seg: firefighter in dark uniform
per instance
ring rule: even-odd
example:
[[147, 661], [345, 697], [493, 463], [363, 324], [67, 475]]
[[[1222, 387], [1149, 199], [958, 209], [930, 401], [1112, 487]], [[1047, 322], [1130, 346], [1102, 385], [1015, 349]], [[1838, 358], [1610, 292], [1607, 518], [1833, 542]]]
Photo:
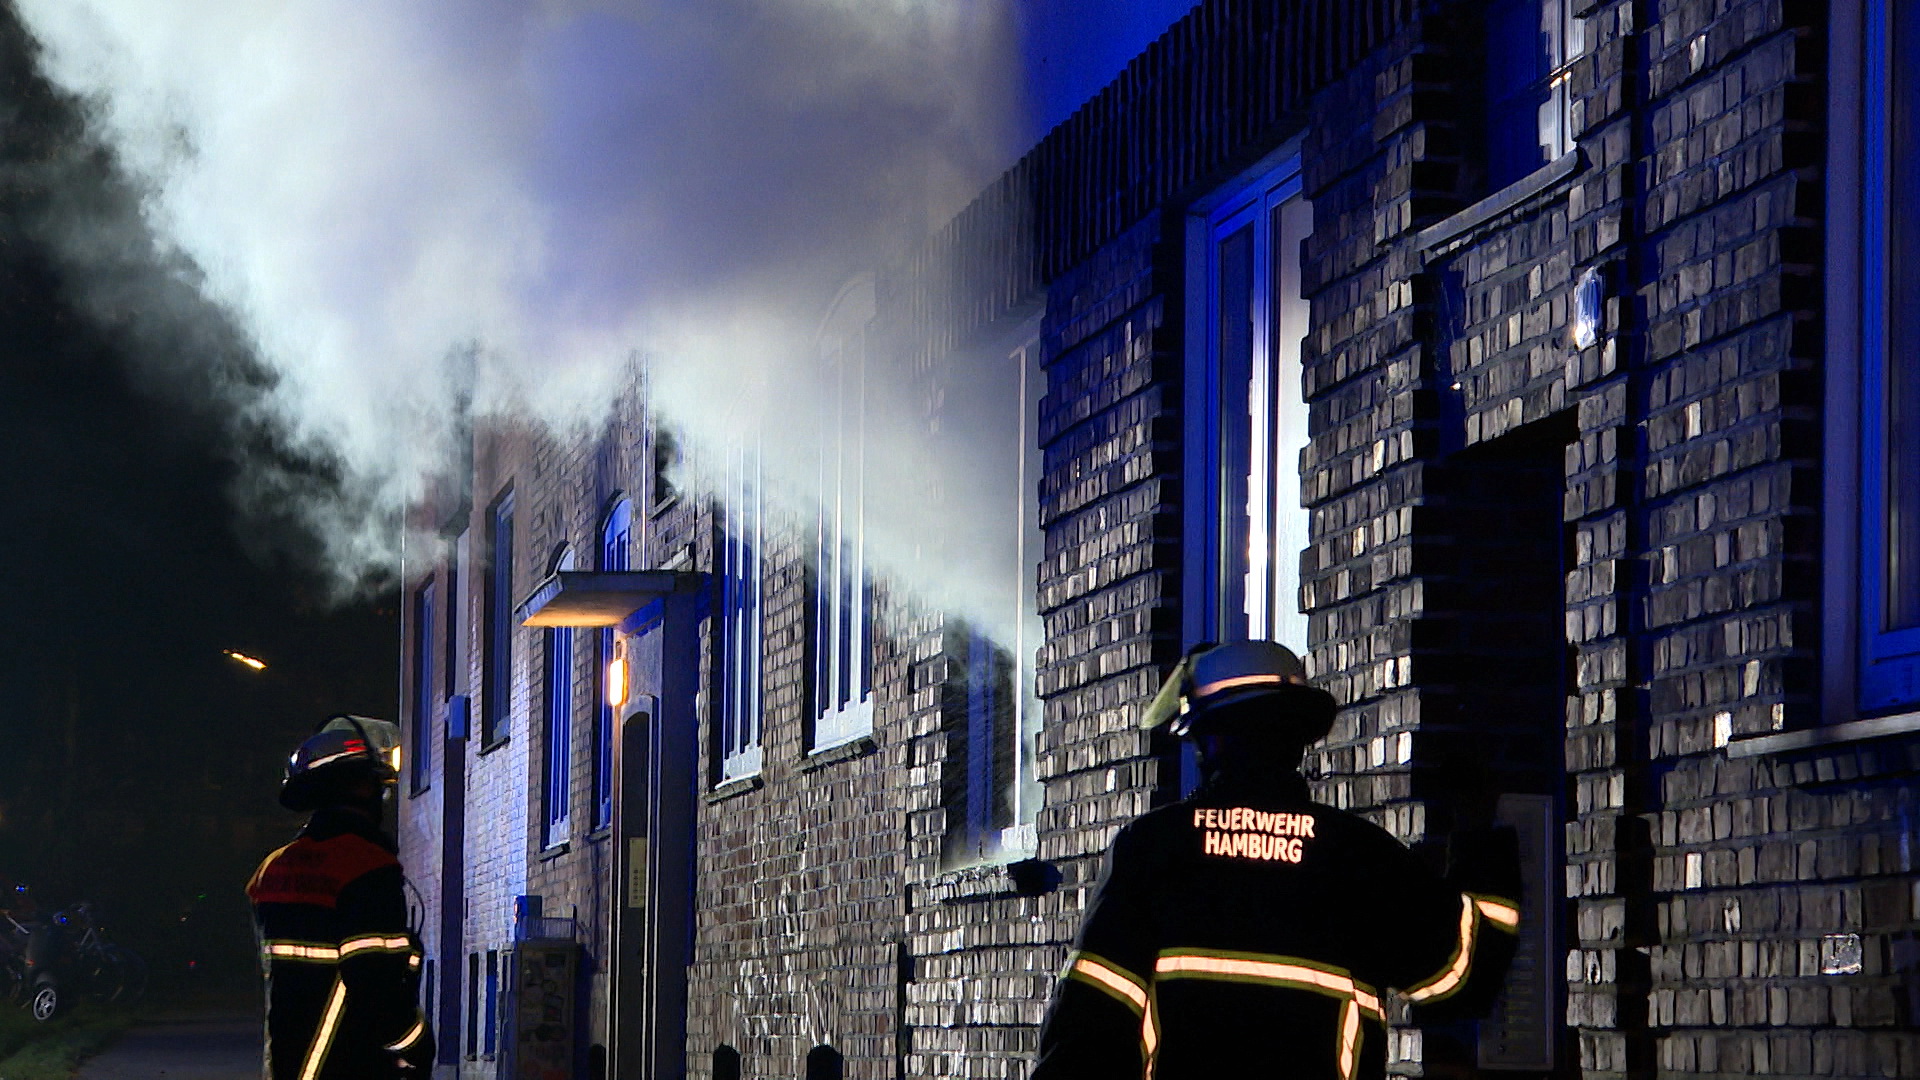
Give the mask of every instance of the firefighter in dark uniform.
[[1510, 835], [1461, 838], [1446, 879], [1382, 829], [1356, 816], [1313, 802], [1298, 769], [1306, 747], [1330, 732], [1336, 706], [1330, 694], [1308, 685], [1296, 654], [1269, 641], [1198, 648], [1175, 670], [1142, 721], [1195, 741], [1203, 782], [1192, 798], [1148, 812], [1119, 832], [1046, 1017], [1032, 1080], [1179, 1079], [1278, 1074], [1302, 1080], [1379, 1080], [1385, 1072], [1385, 987], [1403, 991], [1421, 1021], [1446, 1019], [1445, 1010], [1484, 1010], [1504, 979], [1518, 924], [1518, 870]]
[[433, 1059], [433, 1037], [417, 1002], [423, 950], [408, 923], [403, 877], [394, 842], [383, 828], [385, 794], [397, 780], [399, 738], [393, 723], [360, 717], [334, 716], [292, 754], [280, 795], [283, 806], [312, 815], [296, 840], [268, 856], [247, 886], [260, 938], [268, 987], [266, 1074], [274, 1080], [372, 1080], [427, 1075]]

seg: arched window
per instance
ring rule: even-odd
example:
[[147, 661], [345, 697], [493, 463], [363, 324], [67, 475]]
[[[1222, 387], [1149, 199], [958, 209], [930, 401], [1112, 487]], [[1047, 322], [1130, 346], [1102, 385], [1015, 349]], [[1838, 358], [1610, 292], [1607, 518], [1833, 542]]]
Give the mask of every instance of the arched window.
[[[545, 663], [543, 675], [545, 708], [543, 725], [544, 769], [544, 846], [550, 846], [567, 841], [570, 831], [571, 743], [571, 722], [573, 710], [574, 630], [569, 627], [555, 627], [545, 630]], [[574, 552], [563, 544], [551, 560], [549, 571], [555, 572], [574, 569]]]
[[711, 1073], [713, 1080], [740, 1080], [742, 1073], [742, 1062], [740, 1052], [730, 1045], [723, 1044], [715, 1048], [712, 1054]]
[[[599, 631], [594, 683], [596, 695], [592, 787], [593, 826], [600, 829], [612, 821], [613, 779], [614, 710], [608, 699], [606, 672], [614, 651], [614, 630], [610, 628]], [[603, 520], [600, 532], [598, 568], [602, 571], [623, 571], [631, 568], [633, 515], [631, 500], [617, 494]]]

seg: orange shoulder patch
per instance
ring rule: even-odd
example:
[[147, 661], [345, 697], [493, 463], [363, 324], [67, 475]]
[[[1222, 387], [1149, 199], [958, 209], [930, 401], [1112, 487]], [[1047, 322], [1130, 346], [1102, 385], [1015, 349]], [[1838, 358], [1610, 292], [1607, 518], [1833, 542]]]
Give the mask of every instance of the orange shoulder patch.
[[331, 908], [336, 905], [339, 893], [349, 883], [370, 871], [397, 864], [395, 856], [378, 845], [357, 835], [343, 834], [323, 840], [299, 839], [271, 854], [255, 874], [248, 887], [248, 895], [254, 903], [298, 903]]

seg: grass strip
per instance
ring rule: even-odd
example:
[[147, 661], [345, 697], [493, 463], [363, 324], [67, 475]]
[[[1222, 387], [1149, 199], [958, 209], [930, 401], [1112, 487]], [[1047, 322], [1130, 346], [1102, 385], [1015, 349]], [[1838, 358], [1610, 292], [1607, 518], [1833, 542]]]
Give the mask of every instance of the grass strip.
[[134, 1021], [134, 1014], [126, 1010], [87, 1009], [43, 1024], [35, 1023], [25, 1012], [0, 1008], [0, 1080], [69, 1080], [79, 1062], [102, 1048], [125, 1030]]

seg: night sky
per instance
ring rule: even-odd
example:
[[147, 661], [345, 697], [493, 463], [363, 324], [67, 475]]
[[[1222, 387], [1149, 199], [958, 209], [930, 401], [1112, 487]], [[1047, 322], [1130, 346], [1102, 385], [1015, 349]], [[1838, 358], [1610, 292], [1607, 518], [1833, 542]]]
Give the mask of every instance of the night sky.
[[[394, 716], [397, 615], [386, 595], [337, 606], [322, 582], [303, 570], [310, 541], [286, 521], [236, 513], [231, 495], [241, 455], [273, 454], [269, 439], [238, 426], [207, 380], [258, 385], [262, 378], [221, 314], [196, 300], [190, 276], [138, 244], [137, 199], [116, 180], [109, 159], [84, 140], [75, 110], [37, 77], [12, 10], [0, 9], [0, 465], [0, 581], [11, 616], [0, 635], [0, 882], [29, 882], [43, 906], [94, 899], [113, 934], [175, 974], [194, 958], [201, 978], [232, 980], [251, 973], [251, 939], [241, 889], [254, 864], [299, 824], [273, 801], [281, 762], [316, 721], [335, 710]], [[53, 220], [94, 222], [121, 247], [114, 289], [81, 288], [48, 233]], [[326, 465], [280, 455], [280, 463], [324, 485]], [[230, 647], [268, 660], [259, 674], [222, 655]]]

